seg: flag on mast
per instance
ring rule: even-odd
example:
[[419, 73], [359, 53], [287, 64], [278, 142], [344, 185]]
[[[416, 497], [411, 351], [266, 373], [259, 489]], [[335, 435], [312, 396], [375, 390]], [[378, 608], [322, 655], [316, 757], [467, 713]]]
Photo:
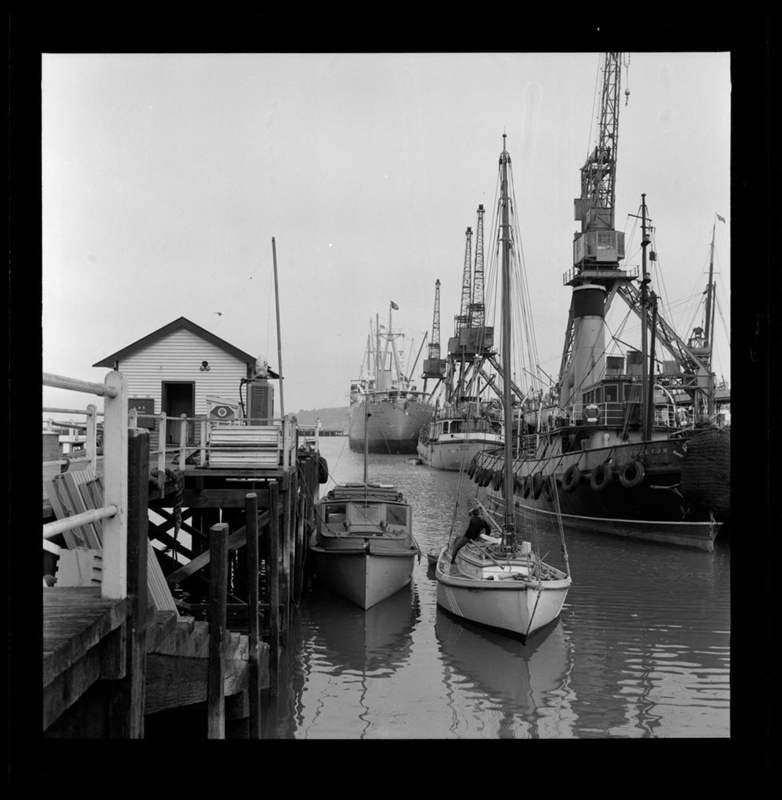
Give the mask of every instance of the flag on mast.
[[397, 304], [393, 301], [391, 301], [390, 306], [391, 304], [391, 308], [395, 310], [399, 310], [399, 308]]
[[727, 221], [721, 216], [722, 215], [716, 214], [717, 219], [722, 222], [724, 223]]

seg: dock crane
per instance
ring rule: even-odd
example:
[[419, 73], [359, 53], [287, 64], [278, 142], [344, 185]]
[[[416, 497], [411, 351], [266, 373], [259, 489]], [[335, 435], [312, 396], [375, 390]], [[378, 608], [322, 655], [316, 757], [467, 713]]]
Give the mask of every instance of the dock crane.
[[446, 360], [441, 358], [440, 341], [440, 282], [438, 278], [435, 283], [435, 294], [431, 341], [428, 347], [428, 358], [424, 360], [422, 376], [424, 380], [423, 393], [427, 393], [427, 381], [431, 378], [438, 381], [432, 393], [436, 390], [440, 383], [446, 376]]
[[477, 210], [476, 242], [475, 251], [475, 263], [473, 276], [472, 299], [469, 308], [472, 325], [479, 328], [483, 327], [485, 319], [484, 290], [484, 262], [483, 241], [484, 219], [484, 207], [481, 203]]
[[[581, 230], [575, 233], [573, 247], [573, 267], [564, 274], [562, 282], [575, 288], [587, 284], [602, 286], [606, 289], [603, 316], [607, 313], [615, 296], [619, 295], [633, 312], [641, 319], [644, 342], [650, 327], [653, 336], [673, 357], [679, 371], [666, 377], [671, 385], [688, 393], [694, 398], [702, 392], [702, 404], [706, 404], [713, 377], [710, 368], [710, 348], [699, 347], [696, 339], [686, 344], [661, 315], [649, 286], [650, 278], [644, 266], [639, 287], [633, 282], [639, 277], [637, 268], [621, 269], [620, 262], [625, 256], [625, 233], [615, 230], [615, 194], [619, 123], [622, 53], [607, 52], [602, 63], [602, 81], [596, 143], [581, 169], [581, 194], [574, 202], [575, 219], [581, 222]], [[560, 386], [572, 365], [574, 337], [574, 307], [571, 303], [560, 367]], [[643, 249], [651, 243], [648, 237], [651, 227], [645, 218]], [[650, 251], [650, 261], [656, 260], [655, 252]], [[645, 369], [649, 367], [643, 353]], [[629, 89], [624, 93], [629, 99]]]

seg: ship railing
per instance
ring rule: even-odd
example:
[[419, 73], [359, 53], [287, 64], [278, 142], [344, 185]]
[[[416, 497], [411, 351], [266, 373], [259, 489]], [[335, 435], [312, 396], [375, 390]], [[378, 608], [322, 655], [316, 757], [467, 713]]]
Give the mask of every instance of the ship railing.
[[[121, 599], [127, 596], [128, 466], [128, 396], [126, 383], [122, 373], [111, 371], [106, 376], [103, 384], [89, 382], [43, 372], [42, 385], [84, 393], [93, 394], [104, 398], [103, 465], [103, 506], [42, 525], [44, 549], [59, 553], [59, 548], [48, 540], [61, 533], [92, 522], [102, 520], [102, 568], [101, 595], [106, 598]], [[88, 426], [87, 450], [94, 455], [97, 425]], [[90, 415], [94, 421], [97, 415], [92, 405]]]
[[[586, 423], [609, 427], [622, 427], [628, 419], [632, 422], [640, 424], [641, 420], [641, 402], [637, 400], [626, 400], [587, 404], [576, 404], [565, 409], [568, 426], [573, 426]], [[654, 425], [658, 427], [667, 427], [678, 428], [682, 426], [674, 404], [668, 403], [655, 403]]]

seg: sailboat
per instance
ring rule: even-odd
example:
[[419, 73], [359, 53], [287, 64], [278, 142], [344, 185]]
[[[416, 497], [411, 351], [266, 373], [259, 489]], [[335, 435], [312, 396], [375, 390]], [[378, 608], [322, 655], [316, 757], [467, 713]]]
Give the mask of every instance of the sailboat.
[[[487, 488], [487, 506], [501, 508], [505, 500], [503, 485], [514, 493], [517, 512], [527, 521], [543, 522], [556, 516], [558, 502], [566, 532], [605, 534], [713, 552], [715, 537], [730, 515], [730, 426], [717, 423], [710, 316], [707, 304], [707, 325], [685, 341], [665, 319], [652, 286], [649, 262], [656, 261], [646, 195], [640, 196], [641, 266], [624, 267], [625, 235], [614, 228], [621, 53], [605, 53], [598, 142], [581, 169], [581, 195], [575, 202], [576, 217], [582, 224], [573, 241], [573, 266], [562, 278], [572, 292], [559, 376], [536, 403], [525, 406], [517, 436], [521, 444], [508, 470], [509, 457], [498, 449], [478, 454], [467, 472], [473, 481]], [[626, 302], [628, 317], [640, 319], [640, 343], [626, 344], [615, 334], [609, 341], [607, 315], [616, 297]]]
[[349, 413], [349, 445], [351, 450], [359, 452], [367, 448], [368, 452], [394, 454], [415, 454], [419, 429], [429, 422], [434, 411], [424, 392], [419, 391], [409, 376], [414, 373], [418, 358], [409, 371], [405, 371], [398, 342], [403, 341], [405, 334], [392, 328], [392, 311], [399, 308], [392, 300], [389, 307], [387, 328], [380, 324], [378, 316], [373, 330], [371, 325], [360, 376], [351, 381]]
[[367, 610], [409, 585], [416, 560], [420, 558], [421, 551], [412, 531], [412, 507], [392, 484], [370, 483], [368, 479], [368, 440], [364, 440], [364, 482], [337, 483], [318, 503], [316, 526], [310, 538], [309, 551], [314, 557], [317, 576], [333, 594], [344, 598]]
[[[571, 583], [563, 541], [566, 569], [562, 570], [544, 561], [532, 541], [521, 539], [517, 532], [512, 491], [504, 494], [504, 514], [499, 536], [487, 537], [487, 541], [475, 540], [460, 548], [454, 558], [455, 536], [452, 528], [448, 543], [440, 551], [435, 569], [437, 584], [437, 603], [441, 608], [467, 620], [501, 631], [526, 641], [529, 636], [559, 618]], [[513, 417], [513, 397], [511, 383], [511, 250], [513, 246], [510, 222], [509, 174], [510, 157], [506, 149], [503, 134], [503, 149], [500, 158], [500, 204], [501, 222], [498, 233], [502, 252], [502, 349], [503, 407], [506, 432], [504, 437], [505, 469], [505, 486], [512, 486], [513, 437], [510, 433]]]
[[437, 381], [430, 395], [436, 400], [434, 417], [428, 426], [423, 426], [419, 434], [417, 451], [421, 463], [433, 469], [461, 472], [484, 449], [502, 447], [501, 398], [496, 379], [499, 368], [494, 342], [494, 328], [486, 324], [484, 299], [483, 236], [484, 206], [479, 204], [477, 214], [475, 262], [473, 267], [471, 251], [472, 229], [467, 227], [460, 312], [455, 318], [454, 335], [448, 339], [446, 358], [440, 359], [439, 328], [439, 279], [436, 285], [432, 340], [429, 346], [429, 358], [424, 361], [424, 392], [428, 387], [427, 381], [432, 377]]

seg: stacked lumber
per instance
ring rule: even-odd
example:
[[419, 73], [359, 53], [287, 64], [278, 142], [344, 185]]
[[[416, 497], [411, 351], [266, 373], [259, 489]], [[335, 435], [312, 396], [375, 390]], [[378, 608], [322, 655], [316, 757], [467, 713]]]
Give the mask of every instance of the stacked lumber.
[[[60, 586], [80, 586], [100, 584], [100, 564], [102, 548], [102, 521], [96, 521], [62, 533], [67, 548], [60, 550], [55, 585]], [[64, 519], [91, 509], [98, 509], [104, 506], [104, 497], [102, 477], [96, 475], [92, 469], [86, 468], [73, 472], [67, 472], [53, 477], [44, 483], [56, 519]], [[148, 542], [148, 589], [150, 598], [156, 610], [179, 612], [150, 540]]]
[[279, 465], [282, 446], [280, 429], [275, 426], [221, 426], [212, 428], [209, 439], [209, 463], [211, 467], [234, 468], [274, 468]]

